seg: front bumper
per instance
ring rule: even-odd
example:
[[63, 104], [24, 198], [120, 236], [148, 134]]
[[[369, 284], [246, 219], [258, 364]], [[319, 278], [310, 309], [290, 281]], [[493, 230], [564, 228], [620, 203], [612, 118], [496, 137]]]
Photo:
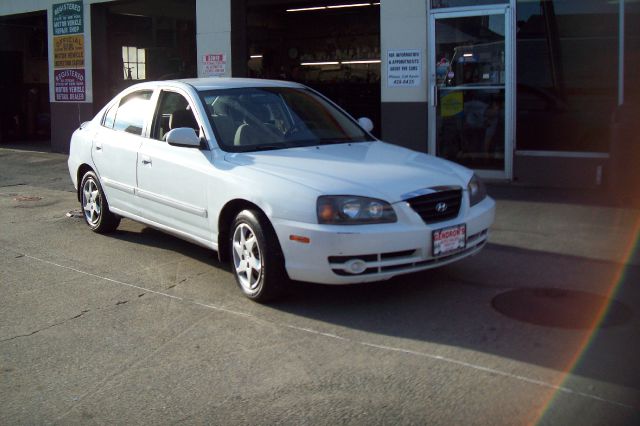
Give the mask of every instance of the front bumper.
[[[273, 219], [273, 224], [283, 250], [286, 269], [290, 278], [294, 280], [326, 284], [348, 284], [386, 280], [397, 275], [419, 271], [445, 265], [475, 254], [487, 243], [489, 229], [495, 218], [495, 202], [489, 196], [472, 208], [464, 202], [456, 219], [426, 225], [414, 210], [405, 202], [393, 204], [399, 221], [391, 224], [345, 226], [311, 224]], [[466, 248], [438, 257], [432, 257], [432, 231], [459, 224], [466, 224]], [[307, 237], [311, 242], [304, 244], [290, 239], [291, 235]], [[362, 272], [355, 274], [354, 269]]]

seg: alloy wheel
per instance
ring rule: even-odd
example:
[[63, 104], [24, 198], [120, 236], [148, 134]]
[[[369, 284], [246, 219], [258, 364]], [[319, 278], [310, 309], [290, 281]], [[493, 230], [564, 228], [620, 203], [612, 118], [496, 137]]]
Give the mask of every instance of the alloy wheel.
[[254, 293], [258, 291], [262, 276], [262, 258], [259, 245], [255, 234], [252, 228], [245, 223], [241, 223], [235, 229], [232, 241], [233, 245], [233, 258], [235, 271], [239, 281], [244, 291], [250, 294]]
[[88, 223], [92, 226], [98, 226], [102, 212], [102, 201], [99, 189], [95, 181], [91, 178], [85, 180], [82, 190], [82, 205], [85, 218]]

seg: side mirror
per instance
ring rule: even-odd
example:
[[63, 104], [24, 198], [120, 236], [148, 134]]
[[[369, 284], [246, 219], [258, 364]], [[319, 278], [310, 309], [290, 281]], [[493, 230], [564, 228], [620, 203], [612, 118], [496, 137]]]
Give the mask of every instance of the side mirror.
[[165, 136], [165, 140], [171, 145], [189, 147], [195, 147], [199, 148], [201, 144], [200, 139], [193, 128], [182, 127], [170, 130]]
[[374, 127], [373, 123], [369, 118], [363, 117], [358, 119], [358, 123], [365, 131], [370, 132], [372, 131]]

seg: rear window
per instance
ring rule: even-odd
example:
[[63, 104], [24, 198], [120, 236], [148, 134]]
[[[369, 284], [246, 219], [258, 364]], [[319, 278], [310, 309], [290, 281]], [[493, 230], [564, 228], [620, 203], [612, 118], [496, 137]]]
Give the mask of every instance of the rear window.
[[[123, 131], [142, 136], [145, 120], [149, 116], [150, 100], [153, 92], [148, 90], [132, 93], [122, 98], [117, 108], [113, 107], [105, 114], [104, 125], [107, 127], [111, 127], [115, 130]], [[115, 109], [115, 113], [111, 112]]]

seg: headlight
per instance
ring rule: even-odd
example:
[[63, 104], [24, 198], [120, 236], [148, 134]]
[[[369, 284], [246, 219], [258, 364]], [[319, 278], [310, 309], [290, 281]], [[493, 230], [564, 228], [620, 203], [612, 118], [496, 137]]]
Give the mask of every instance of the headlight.
[[371, 198], [355, 196], [320, 196], [317, 202], [317, 209], [318, 223], [323, 224], [348, 225], [359, 224], [388, 223], [396, 222], [397, 218], [391, 205], [384, 201]]
[[470, 206], [474, 206], [483, 200], [487, 196], [486, 187], [478, 177], [474, 174], [471, 179], [468, 185], [468, 191], [470, 199]]

